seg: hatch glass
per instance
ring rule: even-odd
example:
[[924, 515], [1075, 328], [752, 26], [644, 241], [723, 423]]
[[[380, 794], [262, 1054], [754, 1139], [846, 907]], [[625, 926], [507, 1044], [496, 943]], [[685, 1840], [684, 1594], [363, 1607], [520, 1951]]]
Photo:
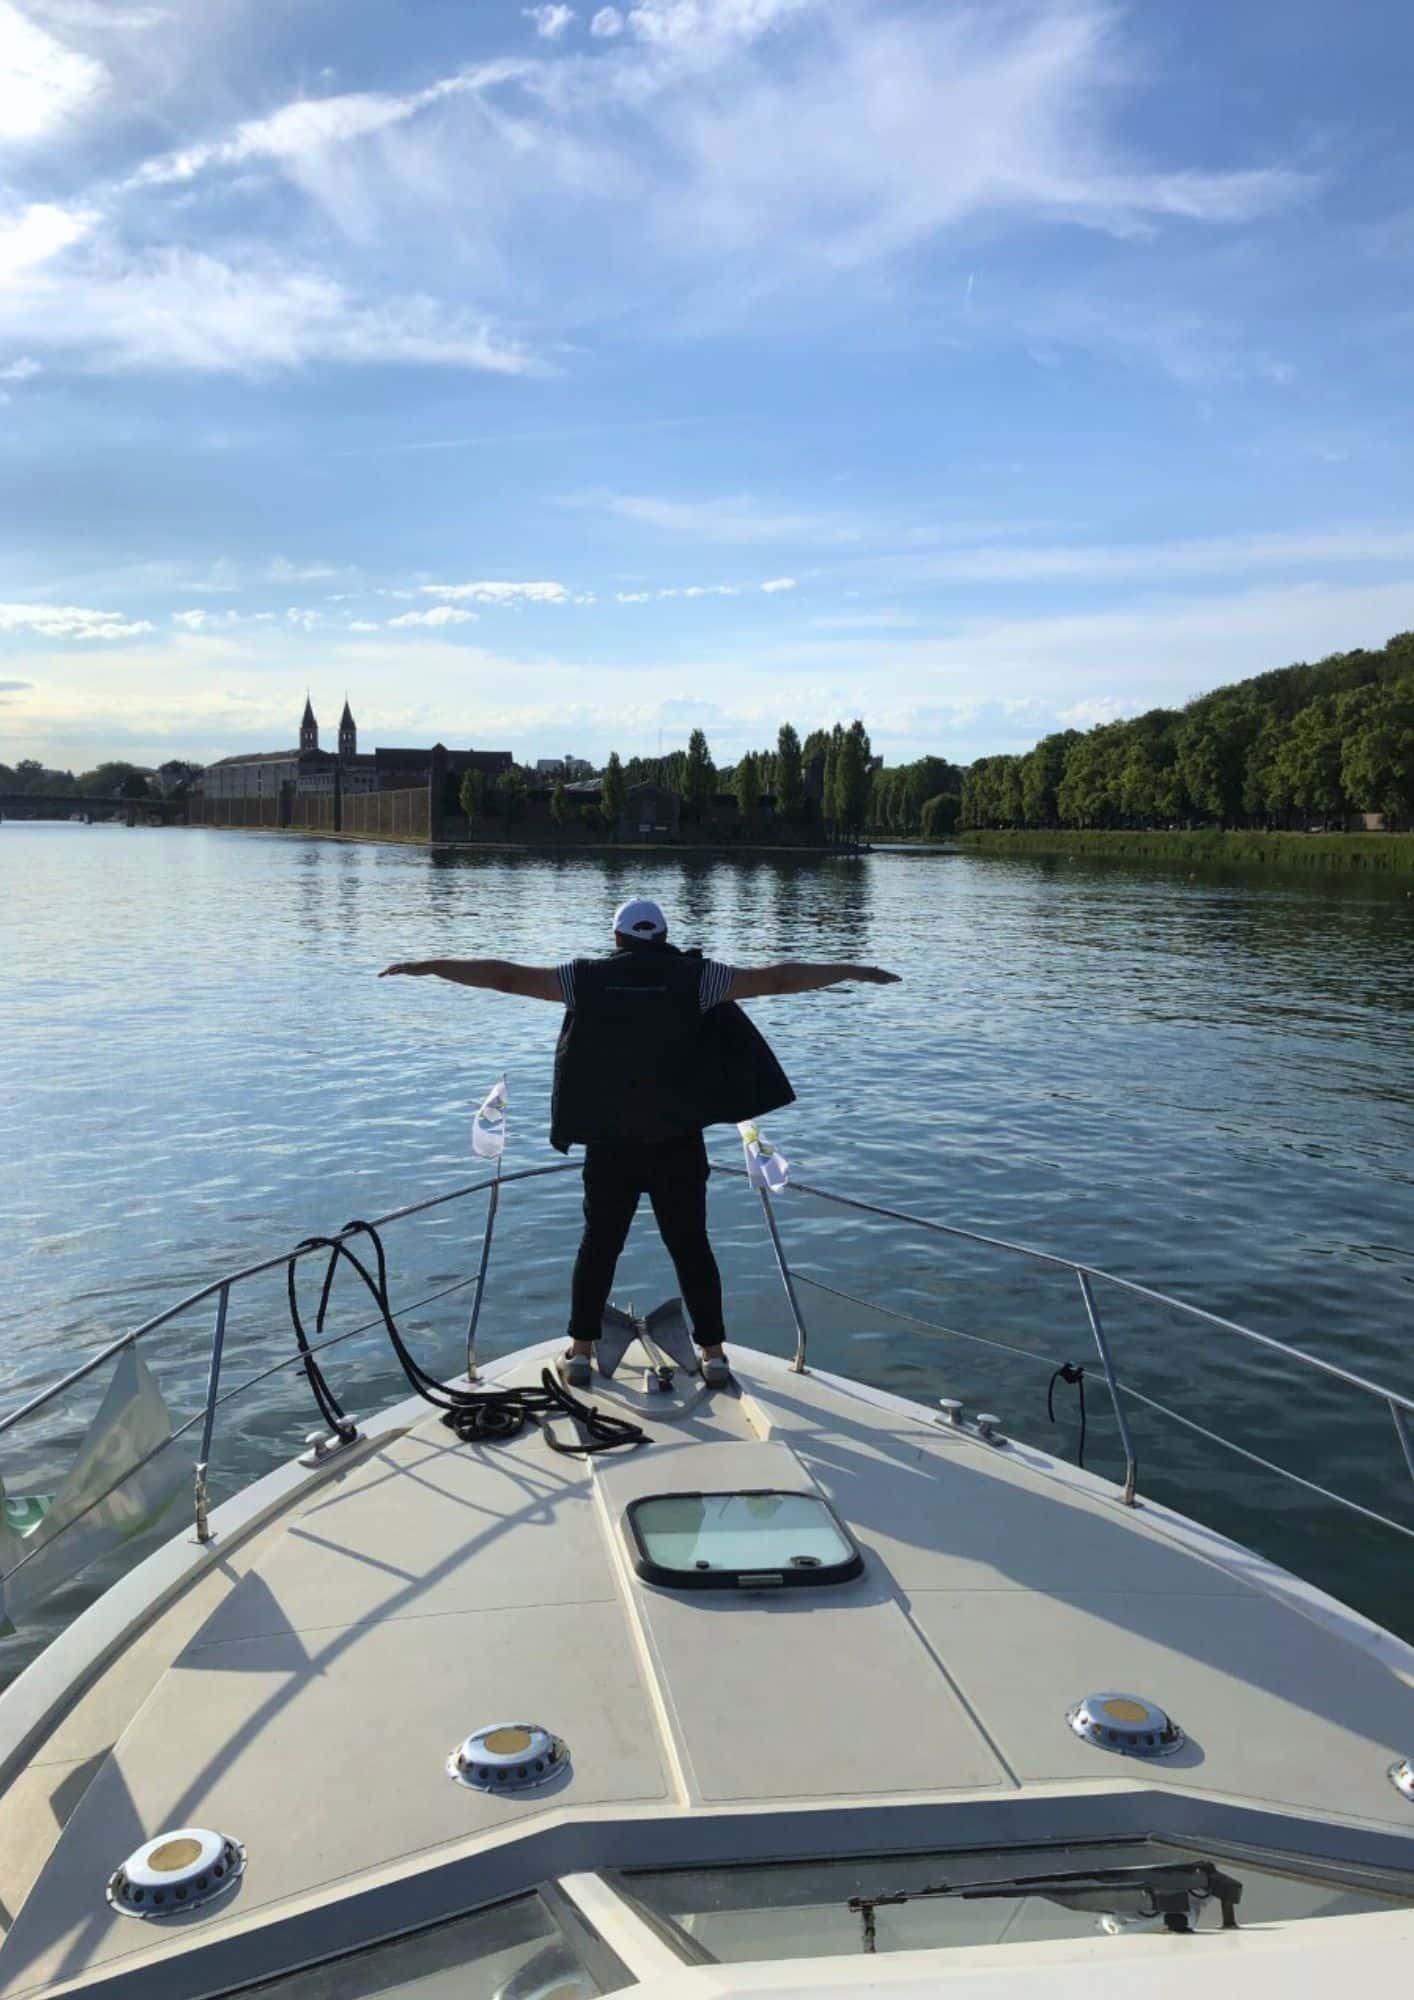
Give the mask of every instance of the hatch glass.
[[679, 1493], [642, 1498], [629, 1504], [627, 1519], [639, 1574], [650, 1581], [688, 1588], [735, 1587], [756, 1582], [800, 1587], [841, 1582], [860, 1575], [863, 1565], [860, 1554], [825, 1501], [815, 1495], [765, 1490], [721, 1493]]
[[547, 2000], [587, 2000], [634, 1983], [626, 1969], [589, 1933], [572, 1938], [569, 1923], [558, 1922], [544, 1894], [534, 1893], [425, 1930], [345, 1955], [241, 1990], [241, 2000]]

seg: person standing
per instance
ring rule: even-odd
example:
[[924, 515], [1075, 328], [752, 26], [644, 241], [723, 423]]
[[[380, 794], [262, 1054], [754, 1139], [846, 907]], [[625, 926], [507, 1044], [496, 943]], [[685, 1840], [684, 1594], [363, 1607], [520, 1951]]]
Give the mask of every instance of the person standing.
[[551, 1141], [560, 1152], [584, 1145], [584, 1229], [572, 1274], [568, 1350], [558, 1366], [569, 1386], [587, 1387], [617, 1264], [641, 1197], [646, 1194], [676, 1272], [707, 1384], [721, 1387], [730, 1380], [720, 1275], [707, 1230], [705, 1127], [759, 1117], [793, 1100], [794, 1092], [764, 1040], [734, 1003], [752, 998], [808, 992], [849, 980], [896, 984], [898, 976], [871, 965], [789, 962], [744, 969], [673, 947], [660, 905], [648, 898], [631, 898], [614, 911], [612, 955], [539, 968], [498, 959], [395, 962], [379, 975], [438, 976], [454, 983], [562, 1004], [566, 1011], [555, 1057]]

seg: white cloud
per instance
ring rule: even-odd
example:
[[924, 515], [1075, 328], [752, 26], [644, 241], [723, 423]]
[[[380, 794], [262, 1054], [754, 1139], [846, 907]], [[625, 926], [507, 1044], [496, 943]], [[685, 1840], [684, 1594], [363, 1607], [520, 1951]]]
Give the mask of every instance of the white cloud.
[[324, 563], [296, 564], [277, 554], [270, 561], [267, 573], [271, 580], [287, 582], [306, 582], [328, 580], [344, 575], [346, 571]]
[[576, 16], [573, 8], [563, 4], [543, 4], [521, 9], [522, 16], [533, 23], [537, 37], [552, 42], [560, 40]]
[[1414, 564], [1414, 527], [1299, 531], [1149, 543], [1036, 547], [982, 547], [926, 558], [907, 568], [913, 578], [970, 581], [1042, 582], [1174, 578], [1251, 574], [1269, 570], [1367, 564]]
[[1141, 712], [1143, 703], [1107, 694], [1084, 700], [1057, 712], [1057, 719], [1067, 727], [1085, 729], [1118, 720], [1125, 716]]
[[103, 63], [73, 50], [24, 15], [8, 0], [0, 0], [0, 145], [48, 137], [74, 121], [102, 94], [108, 79]]
[[7, 215], [0, 215], [0, 284], [15, 283], [26, 273], [41, 266], [90, 232], [97, 218], [89, 211], [68, 209], [54, 203], [34, 203]]
[[123, 7], [104, 0], [30, 0], [29, 11], [60, 27], [99, 33], [143, 33], [174, 18], [170, 10], [154, 6]]
[[29, 380], [43, 372], [41, 364], [29, 357], [23, 356], [10, 363], [0, 367], [0, 382], [23, 382]]
[[504, 605], [523, 603], [543, 603], [564, 604], [570, 595], [564, 584], [554, 581], [516, 582], [512, 581], [483, 580], [458, 584], [426, 584], [421, 587], [424, 594], [450, 601], [468, 600], [485, 604]]
[[309, 633], [323, 623], [323, 615], [317, 611], [303, 607], [288, 607], [285, 613], [286, 624]]
[[150, 622], [142, 620], [126, 620], [122, 614], [69, 606], [57, 606], [16, 603], [0, 603], [0, 633], [30, 631], [40, 636], [86, 640], [111, 640], [128, 638], [151, 632], [154, 628]]
[[639, 0], [628, 12], [628, 26], [640, 40], [668, 50], [696, 50], [753, 41], [788, 17], [817, 5], [819, 0]]
[[845, 544], [861, 539], [861, 530], [852, 524], [820, 513], [764, 511], [747, 495], [695, 501], [680, 501], [658, 496], [599, 492], [564, 497], [560, 504], [589, 511], [598, 511], [645, 526], [700, 541], [746, 545], [785, 541]]
[[739, 587], [725, 584], [717, 584], [710, 586], [689, 586], [682, 589], [681, 594], [686, 598], [699, 598], [709, 596], [733, 597], [739, 594]]
[[616, 7], [606, 6], [599, 9], [593, 16], [590, 22], [590, 36], [601, 39], [612, 39], [622, 34], [625, 26], [624, 14]]
[[329, 276], [251, 257], [238, 268], [204, 252], [172, 247], [129, 257], [106, 244], [76, 264], [71, 258], [60, 271], [31, 269], [80, 234], [76, 218], [63, 211], [31, 209], [11, 231], [0, 225], [0, 269], [20, 272], [0, 294], [0, 337], [71, 354], [89, 371], [162, 370], [256, 375], [328, 362], [346, 365], [415, 365], [519, 375], [543, 372], [542, 365], [517, 345], [503, 341], [486, 322], [448, 311], [425, 295], [362, 301]]
[[214, 614], [205, 609], [198, 608], [172, 613], [173, 622], [193, 632], [198, 631], [211, 620]]
[[365, 620], [350, 620], [347, 629], [352, 632], [369, 633], [379, 631], [377, 622]]
[[620, 592], [615, 594], [616, 602], [627, 605], [632, 604], [643, 604], [651, 601], [652, 593], [645, 591], [638, 592]]
[[436, 628], [476, 621], [477, 614], [450, 604], [443, 603], [422, 611], [410, 611], [387, 621], [390, 627], [429, 627]]
[[763, 581], [760, 586], [761, 591], [767, 594], [773, 594], [791, 591], [797, 588], [797, 580], [790, 577], [781, 577]]

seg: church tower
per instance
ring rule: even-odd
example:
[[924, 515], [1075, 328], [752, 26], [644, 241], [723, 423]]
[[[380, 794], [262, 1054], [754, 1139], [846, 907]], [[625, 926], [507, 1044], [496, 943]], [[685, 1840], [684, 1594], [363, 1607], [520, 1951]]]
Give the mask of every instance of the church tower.
[[300, 753], [318, 750], [319, 729], [308, 694], [300, 729]]
[[357, 734], [356, 725], [346, 696], [339, 726], [339, 757], [341, 761], [353, 761], [357, 754]]

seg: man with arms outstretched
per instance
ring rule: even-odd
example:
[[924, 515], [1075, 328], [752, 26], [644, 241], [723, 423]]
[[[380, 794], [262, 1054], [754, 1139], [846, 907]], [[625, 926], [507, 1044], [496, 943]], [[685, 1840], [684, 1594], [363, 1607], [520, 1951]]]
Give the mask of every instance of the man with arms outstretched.
[[646, 1193], [677, 1274], [707, 1384], [720, 1387], [728, 1381], [720, 1275], [707, 1233], [705, 1126], [760, 1116], [791, 1101], [793, 1092], [762, 1038], [732, 1002], [811, 991], [848, 980], [894, 984], [898, 976], [873, 966], [784, 962], [758, 968], [736, 968], [671, 946], [662, 910], [648, 898], [623, 903], [613, 918], [614, 953], [604, 960], [579, 960], [553, 967], [530, 967], [504, 960], [426, 960], [392, 964], [381, 975], [437, 976], [455, 983], [560, 1004], [567, 1010], [556, 1053], [551, 1139], [559, 1151], [583, 1143], [585, 1226], [573, 1273], [568, 1351], [559, 1366], [570, 1386], [587, 1386], [619, 1255], [641, 1196]]

